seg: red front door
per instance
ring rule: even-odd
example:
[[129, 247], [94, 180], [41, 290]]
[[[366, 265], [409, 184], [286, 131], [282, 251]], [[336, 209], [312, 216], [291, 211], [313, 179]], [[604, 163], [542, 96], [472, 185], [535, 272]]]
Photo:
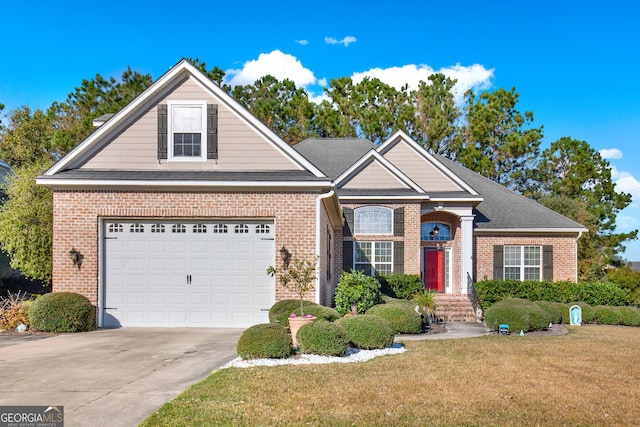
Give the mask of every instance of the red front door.
[[443, 250], [425, 249], [424, 261], [425, 263], [424, 269], [425, 275], [425, 288], [439, 292], [444, 292], [443, 256]]

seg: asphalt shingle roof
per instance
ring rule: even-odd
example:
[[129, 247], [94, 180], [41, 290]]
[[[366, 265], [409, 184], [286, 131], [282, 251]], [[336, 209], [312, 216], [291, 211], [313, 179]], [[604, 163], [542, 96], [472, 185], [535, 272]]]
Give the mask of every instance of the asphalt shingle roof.
[[338, 177], [361, 158], [366, 153], [376, 148], [375, 144], [365, 139], [359, 138], [310, 138], [297, 144], [292, 147], [296, 150], [310, 161], [331, 179], [335, 179]]

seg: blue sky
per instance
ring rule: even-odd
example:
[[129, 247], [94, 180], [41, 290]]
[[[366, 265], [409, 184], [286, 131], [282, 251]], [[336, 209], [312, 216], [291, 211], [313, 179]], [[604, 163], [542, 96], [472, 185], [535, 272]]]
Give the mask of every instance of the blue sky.
[[[458, 78], [462, 89], [516, 88], [520, 96], [519, 111], [533, 111], [536, 125], [544, 125], [544, 147], [564, 135], [586, 141], [610, 160], [619, 190], [631, 193], [635, 202], [618, 216], [619, 232], [640, 228], [640, 136], [640, 90], [637, 81], [640, 76], [640, 2], [632, 0], [586, 1], [511, 0], [481, 1], [329, 1], [317, 2], [291, 1], [270, 2], [258, 1], [127, 1], [113, 0], [103, 3], [72, 1], [5, 1], [0, 11], [0, 33], [4, 42], [0, 59], [0, 103], [6, 104], [5, 114], [20, 105], [45, 109], [54, 101], [63, 101], [83, 79], [91, 79], [97, 74], [118, 77], [127, 66], [157, 78], [183, 57], [197, 58], [226, 70], [234, 82], [249, 82], [264, 72], [292, 79], [319, 97], [324, 83], [334, 77], [375, 75], [390, 84], [415, 83], [437, 70]], [[632, 242], [624, 256], [640, 262], [640, 242]]]

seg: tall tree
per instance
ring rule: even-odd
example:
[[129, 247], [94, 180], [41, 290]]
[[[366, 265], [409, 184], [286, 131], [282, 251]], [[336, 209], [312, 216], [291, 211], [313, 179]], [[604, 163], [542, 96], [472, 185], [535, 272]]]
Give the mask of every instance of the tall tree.
[[516, 108], [519, 96], [513, 87], [510, 92], [501, 88], [491, 92], [482, 92], [478, 97], [470, 90], [466, 92], [466, 125], [462, 128], [461, 138], [452, 143], [452, 150], [457, 160], [465, 166], [496, 182], [519, 191], [518, 184], [527, 169], [536, 159], [543, 134], [543, 127], [530, 127], [534, 119], [532, 112], [521, 113]]
[[294, 82], [287, 79], [280, 81], [272, 76], [268, 75], [259, 79], [252, 85], [236, 86], [231, 93], [233, 97], [283, 139], [288, 143], [292, 145], [307, 138], [315, 135], [311, 122], [315, 114], [315, 106], [309, 99], [307, 92], [302, 88], [297, 88]]
[[428, 77], [429, 83], [421, 81], [417, 90], [412, 93], [416, 107], [415, 123], [411, 136], [426, 148], [437, 154], [449, 154], [450, 146], [458, 132], [457, 122], [461, 115], [459, 108], [455, 104], [453, 93], [451, 92], [456, 83], [456, 79], [451, 79], [440, 73], [435, 73]]
[[[586, 142], [573, 139], [569, 137], [561, 137], [542, 152], [538, 165], [534, 172], [535, 182], [526, 192], [544, 204], [549, 200], [558, 199], [569, 200], [575, 208], [564, 210], [555, 205], [548, 206], [581, 223], [589, 228], [589, 235], [581, 237], [580, 246], [580, 273], [583, 279], [599, 279], [605, 276], [605, 266], [610, 264], [618, 253], [624, 250], [624, 243], [637, 238], [637, 230], [627, 233], [615, 233], [615, 223], [617, 214], [631, 203], [631, 195], [616, 191], [609, 162]], [[582, 216], [576, 218], [574, 213], [578, 206]]]
[[0, 159], [5, 161], [14, 168], [32, 164], [41, 160], [52, 162], [61, 155], [61, 147], [54, 146], [53, 136], [54, 128], [50, 117], [40, 110], [32, 111], [27, 107], [22, 107], [13, 111], [9, 118], [9, 124], [0, 131]]

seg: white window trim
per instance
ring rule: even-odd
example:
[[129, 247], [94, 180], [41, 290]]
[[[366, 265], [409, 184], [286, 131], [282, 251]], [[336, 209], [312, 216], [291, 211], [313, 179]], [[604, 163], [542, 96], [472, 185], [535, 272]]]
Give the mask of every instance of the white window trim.
[[[385, 206], [378, 206], [372, 205], [374, 206], [362, 206], [354, 209], [353, 214], [354, 212], [354, 234], [375, 235], [394, 235], [394, 210]], [[386, 210], [390, 212], [390, 232], [386, 233], [387, 232], [382, 232], [374, 233], [370, 232], [364, 233], [360, 231], [357, 231], [358, 225], [357, 211], [366, 209], [368, 208], [377, 208]]]
[[[537, 267], [539, 270], [538, 281], [543, 281], [543, 247], [538, 245], [505, 245], [503, 251], [504, 249], [503, 262], [503, 278], [507, 277], [506, 269], [511, 268], [518, 267], [520, 270], [519, 276], [520, 276], [519, 280], [522, 281], [534, 280], [532, 279], [525, 279], [525, 268]], [[539, 258], [540, 262], [537, 266], [531, 265], [525, 265], [524, 252], [525, 254], [524, 247], [532, 247], [537, 248], [540, 252]], [[506, 247], [518, 247], [520, 250], [520, 264], [517, 266], [510, 265], [506, 265]], [[508, 280], [514, 280], [513, 278]]]
[[[206, 101], [190, 101], [184, 100], [182, 101], [168, 101], [167, 136], [168, 155], [167, 161], [174, 162], [206, 162], [207, 158], [207, 105]], [[200, 156], [196, 157], [174, 157], [173, 118], [173, 106], [196, 106], [201, 108], [202, 112], [202, 116], [201, 120], [202, 125], [201, 134], [201, 149]]]

